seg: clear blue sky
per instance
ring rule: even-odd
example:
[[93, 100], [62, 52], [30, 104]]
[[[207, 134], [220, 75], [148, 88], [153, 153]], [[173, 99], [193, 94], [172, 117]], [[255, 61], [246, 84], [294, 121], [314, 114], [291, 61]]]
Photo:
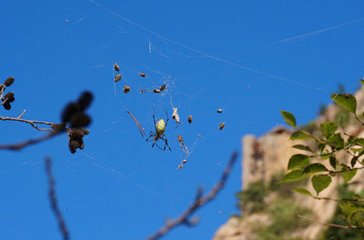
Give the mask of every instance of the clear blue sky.
[[[355, 91], [363, 74], [364, 5], [362, 1], [211, 1], [103, 1], [17, 1], [3, 0], [0, 6], [0, 68], [1, 80], [12, 74], [17, 80], [11, 88], [17, 97], [14, 106], [10, 113], [2, 109], [0, 115], [17, 116], [26, 108], [26, 118], [58, 122], [62, 107], [85, 89], [94, 91], [95, 101], [90, 110], [93, 120], [90, 135], [85, 138], [86, 148], [72, 156], [67, 150], [67, 137], [63, 136], [16, 153], [3, 151], [0, 158], [0, 237], [7, 240], [36, 239], [61, 239], [47, 199], [47, 185], [43, 167], [44, 156], [51, 156], [54, 162], [54, 172], [59, 202], [73, 239], [144, 239], [164, 224], [165, 220], [181, 213], [193, 199], [197, 186], [204, 186], [208, 191], [219, 177], [232, 151], [237, 150], [241, 153], [241, 137], [246, 134], [260, 135], [277, 125], [284, 124], [278, 111], [285, 109], [294, 113], [302, 124], [315, 117], [320, 104], [330, 103], [329, 94], [335, 91], [339, 83], [344, 84], [348, 92]], [[164, 239], [210, 239], [218, 227], [237, 212], [234, 195], [241, 187], [241, 166], [237, 165], [226, 187], [214, 202], [198, 213], [201, 223], [195, 228], [179, 227]], [[148, 132], [153, 129], [152, 115], [165, 118], [165, 111], [171, 112], [171, 105], [178, 107], [182, 124], [176, 128], [172, 118], [165, 132], [173, 151], [167, 153], [153, 147], [141, 137], [126, 110], [131, 110]], [[1, 122], [1, 143], [15, 142], [41, 135], [25, 124]], [[177, 134], [182, 134], [192, 153], [184, 169], [176, 170], [177, 166], [184, 157], [176, 141]], [[168, 93], [163, 95], [139, 94], [139, 89], [156, 87], [164, 82], [168, 84]], [[124, 80], [114, 85], [112, 65], [119, 62]], [[126, 95], [121, 92], [124, 84], [131, 85], [132, 91]], [[216, 129], [220, 121], [227, 123], [223, 132]], [[186, 122], [189, 113], [194, 117], [191, 127]], [[215, 114], [218, 107], [225, 109], [221, 115]], [[147, 73], [147, 78], [138, 77], [140, 71]]]

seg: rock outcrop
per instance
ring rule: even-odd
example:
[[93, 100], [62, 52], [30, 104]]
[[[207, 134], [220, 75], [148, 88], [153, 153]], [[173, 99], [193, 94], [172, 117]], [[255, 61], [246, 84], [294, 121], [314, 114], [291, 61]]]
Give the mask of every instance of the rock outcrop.
[[[242, 189], [247, 189], [253, 182], [262, 182], [266, 184], [270, 183], [274, 177], [286, 170], [289, 158], [293, 155], [303, 151], [292, 148], [293, 144], [299, 144], [298, 140], [294, 142], [289, 139], [291, 131], [283, 127], [278, 127], [263, 136], [258, 138], [252, 135], [244, 136], [242, 142], [243, 151], [242, 170]], [[222, 226], [215, 232], [214, 240], [253, 240], [258, 239], [256, 226], [261, 226], [268, 225], [270, 221], [268, 214], [261, 212], [256, 213], [241, 213], [241, 217], [232, 217]], [[317, 200], [304, 195], [293, 194], [292, 201], [311, 210], [314, 214], [314, 218], [320, 222], [330, 222], [337, 208], [337, 201]], [[311, 222], [308, 222], [306, 227], [290, 232], [290, 239], [300, 239], [315, 240], [320, 238], [327, 227], [324, 225]], [[324, 121], [328, 120], [333, 122], [339, 110], [337, 106], [331, 105], [326, 108], [325, 112], [312, 123], [317, 126]], [[329, 188], [325, 189], [320, 195], [333, 197], [337, 196], [337, 189], [340, 179], [333, 177], [333, 181]], [[345, 131], [357, 136], [364, 135], [363, 127], [353, 124], [349, 124], [345, 129]], [[358, 111], [364, 111], [364, 92], [363, 88], [355, 94], [358, 102]], [[266, 197], [265, 201], [274, 201], [275, 197], [271, 194]], [[307, 183], [307, 188], [314, 192], [310, 183]], [[363, 170], [356, 178], [364, 177]], [[310, 142], [300, 142], [307, 145]], [[363, 189], [363, 185], [359, 188]], [[287, 239], [282, 237], [281, 239]]]

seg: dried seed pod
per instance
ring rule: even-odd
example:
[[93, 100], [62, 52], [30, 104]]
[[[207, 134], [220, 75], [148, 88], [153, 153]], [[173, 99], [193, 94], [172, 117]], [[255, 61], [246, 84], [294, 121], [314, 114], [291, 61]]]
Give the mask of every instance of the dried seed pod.
[[82, 112], [80, 112], [75, 114], [71, 117], [70, 122], [71, 128], [77, 128], [84, 127], [88, 126], [91, 122], [91, 118], [86, 114]]
[[118, 64], [116, 63], [114, 63], [113, 67], [116, 72], [119, 72], [120, 70], [120, 68]]
[[9, 102], [10, 103], [15, 101], [14, 93], [12, 92], [7, 93], [3, 98], [4, 103], [5, 102]]
[[139, 75], [139, 76], [144, 78], [145, 76], [146, 78], [146, 74], [144, 72], [140, 72]]
[[80, 111], [79, 106], [79, 104], [73, 102], [69, 102], [71, 103], [68, 103], [62, 112], [61, 117], [62, 122], [65, 123], [69, 121], [73, 115], [79, 112]]
[[121, 74], [116, 74], [114, 77], [114, 81], [115, 83], [120, 81], [122, 77]]
[[11, 76], [9, 77], [4, 81], [4, 85], [7, 87], [11, 86], [13, 83], [15, 79], [13, 79], [15, 78]]
[[10, 110], [11, 108], [11, 107], [10, 103], [6, 101], [6, 102], [3, 103], [3, 106], [6, 110]]
[[187, 121], [188, 119], [189, 124], [191, 124], [193, 119], [191, 114], [190, 116], [189, 114]]
[[87, 91], [86, 91], [82, 93], [79, 98], [78, 101], [80, 111], [83, 111], [87, 109], [91, 104], [93, 100], [93, 94], [91, 92]]
[[126, 85], [125, 86], [124, 84], [123, 91], [126, 95], [129, 91], [130, 92], [131, 89], [130, 86]]
[[224, 129], [225, 125], [225, 123], [223, 122], [219, 124], [219, 129], [222, 130]]
[[51, 127], [54, 131], [55, 132], [61, 132], [65, 130], [65, 124], [52, 124]]

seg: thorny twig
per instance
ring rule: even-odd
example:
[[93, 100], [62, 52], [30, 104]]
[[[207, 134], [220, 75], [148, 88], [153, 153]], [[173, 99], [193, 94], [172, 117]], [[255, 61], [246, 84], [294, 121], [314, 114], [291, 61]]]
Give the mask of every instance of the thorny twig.
[[48, 179], [48, 192], [50, 204], [51, 204], [51, 208], [55, 216], [61, 232], [63, 239], [64, 240], [68, 240], [70, 239], [70, 235], [68, 229], [67, 229], [65, 221], [61, 212], [58, 205], [57, 197], [55, 189], [55, 182], [54, 177], [52, 173], [52, 162], [50, 158], [46, 158], [45, 161], [45, 169], [46, 175]]
[[212, 201], [223, 188], [227, 180], [238, 157], [238, 153], [234, 152], [231, 157], [231, 158], [226, 167], [220, 179], [217, 183], [211, 190], [211, 191], [204, 196], [203, 193], [202, 188], [198, 189], [196, 194], [195, 201], [178, 217], [174, 219], [168, 220], [164, 226], [159, 229], [159, 230], [148, 238], [150, 240], [154, 240], [159, 239], [164, 236], [173, 229], [180, 225], [185, 225], [190, 226], [194, 225], [192, 220], [190, 218], [197, 210], [211, 201]]
[[364, 227], [353, 226], [349, 225], [343, 225], [330, 223], [326, 223], [313, 219], [305, 217], [301, 215], [298, 215], [299, 218], [312, 222], [320, 224], [325, 226], [337, 228], [346, 229], [360, 229], [360, 230], [364, 229]]

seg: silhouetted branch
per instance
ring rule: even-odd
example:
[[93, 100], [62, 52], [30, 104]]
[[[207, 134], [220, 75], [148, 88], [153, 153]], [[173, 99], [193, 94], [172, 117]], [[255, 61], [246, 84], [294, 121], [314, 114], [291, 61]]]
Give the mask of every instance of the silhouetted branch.
[[62, 131], [53, 130], [53, 131], [46, 135], [42, 136], [38, 138], [26, 140], [26, 141], [14, 144], [10, 144], [0, 145], [0, 150], [11, 150], [15, 151], [20, 150], [28, 146], [32, 145], [45, 141], [54, 137], [60, 133]]
[[31, 120], [23, 119], [23, 117], [25, 113], [25, 111], [24, 111], [17, 117], [6, 117], [0, 116], [0, 120], [3, 121], [14, 121], [26, 123], [30, 125], [34, 128], [39, 131], [50, 131], [53, 129], [49, 128], [41, 128], [37, 126], [38, 124], [43, 125], [53, 126], [54, 124], [55, 123], [45, 121]]
[[45, 167], [46, 175], [48, 179], [48, 192], [51, 208], [55, 216], [60, 230], [63, 238], [63, 240], [68, 240], [70, 239], [70, 235], [68, 229], [67, 229], [65, 221], [61, 212], [58, 206], [58, 203], [55, 188], [55, 182], [54, 177], [52, 173], [52, 162], [50, 158], [46, 158], [45, 161]]
[[298, 217], [308, 221], [320, 224], [325, 226], [337, 228], [346, 229], [360, 229], [360, 230], [364, 229], [364, 227], [353, 226], [347, 225], [343, 225], [330, 223], [326, 223], [313, 219], [309, 218], [299, 215], [298, 216]]
[[227, 180], [238, 157], [238, 153], [234, 152], [231, 157], [231, 158], [226, 167], [220, 179], [217, 183], [211, 190], [209, 193], [204, 196], [202, 188], [198, 188], [196, 194], [195, 201], [178, 217], [174, 219], [168, 220], [165, 225], [158, 230], [155, 234], [151, 235], [148, 239], [153, 240], [159, 239], [165, 235], [173, 229], [180, 225], [184, 225], [191, 226], [195, 225], [194, 222], [190, 219], [195, 212], [200, 208], [208, 203], [216, 197], [219, 192], [223, 189]]

